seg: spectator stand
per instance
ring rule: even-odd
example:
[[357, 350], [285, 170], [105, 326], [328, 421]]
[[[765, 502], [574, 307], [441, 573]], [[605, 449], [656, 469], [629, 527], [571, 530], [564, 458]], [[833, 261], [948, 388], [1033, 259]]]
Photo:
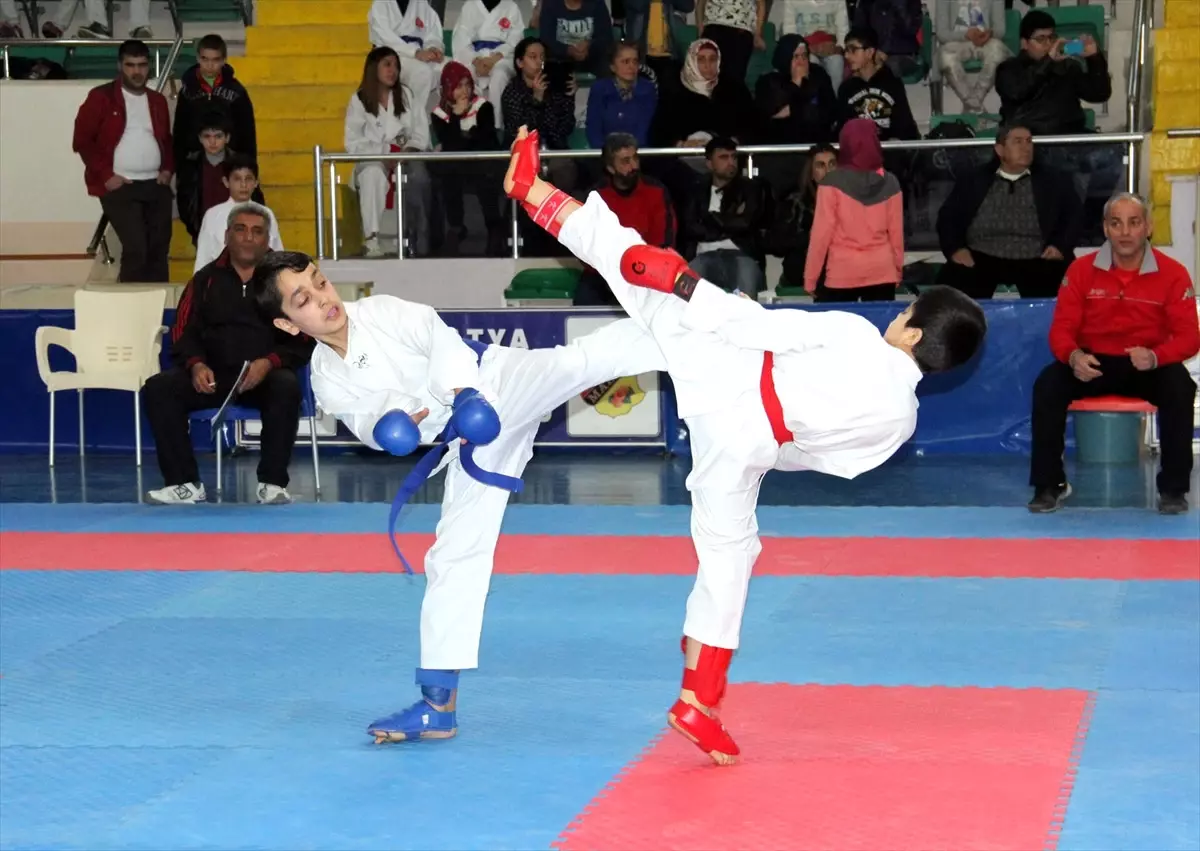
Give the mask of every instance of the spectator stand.
[[[65, 70], [68, 78], [104, 80], [114, 78], [120, 40], [73, 39], [0, 39], [0, 64], [4, 79], [22, 79], [16, 72], [19, 67], [41, 60], [55, 63]], [[150, 51], [153, 69], [152, 78], [164, 81], [171, 76], [178, 77], [196, 61], [193, 41], [175, 37], [167, 39], [148, 39], [144, 41]]]

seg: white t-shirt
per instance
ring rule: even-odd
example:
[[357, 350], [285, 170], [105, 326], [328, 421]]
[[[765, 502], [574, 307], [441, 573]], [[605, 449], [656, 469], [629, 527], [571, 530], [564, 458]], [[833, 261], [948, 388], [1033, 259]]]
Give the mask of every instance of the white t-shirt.
[[151, 180], [156, 178], [161, 168], [161, 155], [158, 143], [154, 136], [149, 107], [149, 97], [145, 94], [135, 95], [122, 88], [126, 111], [126, 124], [123, 134], [114, 151], [113, 166], [114, 173], [132, 180]]
[[805, 37], [817, 32], [825, 32], [835, 37], [837, 44], [842, 44], [849, 31], [849, 17], [845, 0], [779, 0], [772, 7], [772, 18], [778, 23], [780, 35], [795, 33]]
[[753, 32], [757, 32], [757, 8], [754, 0], [709, 0], [704, 7], [704, 25], [722, 25]]

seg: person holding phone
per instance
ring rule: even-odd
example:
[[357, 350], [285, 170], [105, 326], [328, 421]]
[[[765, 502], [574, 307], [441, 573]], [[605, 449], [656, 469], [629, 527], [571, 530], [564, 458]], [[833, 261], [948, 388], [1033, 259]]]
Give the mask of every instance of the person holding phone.
[[[503, 121], [505, 145], [512, 145], [521, 126], [536, 128], [545, 147], [554, 150], [566, 150], [576, 122], [574, 100], [576, 86], [572, 77], [546, 65], [547, 47], [541, 39], [530, 37], [519, 42], [514, 52], [516, 76], [504, 92], [503, 101]], [[548, 160], [548, 169], [557, 182], [572, 187], [576, 184], [577, 172], [575, 164], [570, 159], [557, 158]], [[553, 83], [556, 78], [565, 82]]]
[[1048, 13], [1035, 9], [1022, 18], [1020, 29], [1021, 53], [1001, 63], [996, 73], [995, 87], [1001, 99], [1002, 124], [1025, 126], [1035, 135], [1073, 134], [1086, 131], [1086, 117], [1081, 102], [1104, 103], [1111, 97], [1112, 87], [1106, 59], [1092, 36], [1084, 34], [1072, 47], [1073, 56], [1067, 52], [1067, 40], [1059, 37], [1054, 20]]

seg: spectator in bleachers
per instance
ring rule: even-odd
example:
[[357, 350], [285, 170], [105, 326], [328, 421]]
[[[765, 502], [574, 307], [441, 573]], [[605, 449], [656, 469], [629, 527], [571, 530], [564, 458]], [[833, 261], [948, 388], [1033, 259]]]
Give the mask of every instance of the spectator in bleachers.
[[[360, 86], [348, 103], [344, 127], [344, 146], [348, 153], [363, 155], [429, 151], [430, 115], [415, 103], [411, 92], [400, 84], [399, 57], [390, 47], [376, 47], [368, 53]], [[355, 166], [352, 182], [358, 194], [364, 240], [364, 254], [369, 257], [383, 257], [378, 237], [383, 213], [387, 209], [394, 209], [395, 197], [394, 184], [395, 164], [378, 161], [363, 161]], [[401, 252], [407, 238], [414, 254], [420, 256], [428, 254], [430, 236], [428, 219], [431, 200], [430, 178], [423, 162], [405, 162], [403, 166], [405, 181], [403, 192], [405, 234], [399, 234]]]
[[722, 81], [729, 80], [744, 83], [752, 54], [756, 50], [766, 50], [763, 29], [767, 17], [766, 0], [699, 0], [696, 4], [696, 21], [699, 37], [710, 40], [716, 45], [720, 55], [719, 74]]
[[832, 84], [825, 70], [811, 61], [807, 43], [801, 35], [791, 34], [779, 38], [773, 57], [773, 71], [760, 77], [756, 84], [755, 98], [763, 119], [763, 141], [767, 144], [794, 144], [832, 141], [834, 137], [837, 103]]
[[885, 170], [877, 125], [867, 119], [855, 119], [846, 124], [839, 137], [838, 167], [826, 174], [817, 191], [816, 209], [804, 271], [804, 287], [818, 302], [892, 301], [903, 276], [904, 258], [903, 203], [900, 184], [895, 176]]
[[878, 59], [878, 40], [873, 30], [853, 28], [846, 39], [845, 56], [852, 73], [838, 91], [838, 119], [841, 126], [856, 118], [867, 118], [877, 125], [881, 140], [899, 140], [920, 139], [920, 133], [908, 102], [904, 83], [889, 66]]
[[725, 79], [718, 78], [723, 56], [714, 41], [704, 38], [691, 44], [681, 74], [682, 90], [669, 97], [661, 97], [651, 131], [651, 137], [656, 147], [690, 147], [703, 148], [710, 139], [716, 136], [728, 136], [742, 143], [751, 143], [759, 136], [760, 122], [752, 98], [743, 80], [739, 78]]
[[899, 79], [915, 72], [920, 67], [921, 41], [923, 14], [921, 0], [858, 0], [853, 19], [853, 29], [871, 29], [876, 35], [876, 46], [880, 58]]
[[452, 58], [470, 69], [476, 81], [478, 91], [487, 98], [492, 105], [499, 125], [506, 126], [502, 98], [504, 92], [516, 73], [516, 49], [524, 37], [524, 23], [521, 11], [514, 0], [466, 0], [460, 11], [452, 36]]
[[21, 39], [25, 38], [21, 23], [20, 15], [13, 0], [0, 0], [0, 39]]
[[[209, 209], [228, 200], [231, 192], [226, 181], [225, 162], [236, 154], [232, 144], [232, 135], [227, 124], [227, 114], [214, 110], [198, 122], [200, 150], [186, 154], [183, 160], [177, 162], [176, 182], [177, 204], [180, 219], [196, 245], [204, 217]], [[254, 198], [247, 198], [261, 204], [266, 202], [256, 187]]]
[[631, 134], [640, 146], [648, 145], [650, 129], [657, 106], [658, 94], [654, 84], [639, 73], [640, 59], [637, 44], [621, 40], [613, 45], [610, 76], [596, 81], [589, 91], [586, 126], [589, 148], [601, 149], [612, 133]]
[[[674, 248], [676, 240], [676, 217], [673, 203], [665, 187], [653, 178], [641, 173], [637, 141], [631, 134], [618, 132], [607, 136], [602, 147], [602, 163], [605, 175], [603, 185], [596, 190], [624, 227], [635, 229], [647, 244], [667, 248]], [[618, 302], [599, 274], [594, 269], [585, 266], [574, 296], [574, 305], [591, 306], [603, 305], [617, 306]]]
[[204, 128], [199, 125], [214, 111], [222, 112], [226, 117], [226, 125], [232, 136], [232, 144], [238, 152], [246, 154], [253, 158], [257, 156], [256, 122], [252, 102], [244, 86], [235, 78], [233, 67], [227, 63], [227, 45], [219, 35], [211, 34], [201, 38], [197, 44], [197, 63], [183, 73], [176, 106], [173, 131], [176, 162], [183, 163], [190, 154], [199, 155], [202, 151], [200, 133]]
[[[257, 162], [245, 155], [236, 154], [226, 157], [222, 165], [224, 176], [223, 180], [229, 195], [228, 200], [209, 208], [204, 215], [196, 245], [196, 255], [194, 273], [215, 260], [225, 248], [225, 241], [229, 215], [236, 206], [252, 201], [262, 204], [262, 194], [259, 190]], [[271, 215], [268, 244], [271, 250], [284, 250], [274, 212], [264, 206]]]
[[640, 45], [647, 72], [657, 81], [660, 99], [677, 92], [680, 64], [677, 57], [683, 55], [688, 46], [675, 43], [675, 25], [682, 25], [686, 16], [695, 9], [695, 0], [626, 0], [625, 38]]
[[1086, 131], [1086, 116], [1080, 101], [1099, 103], [1107, 101], [1112, 92], [1106, 59], [1091, 35], [1083, 35], [1078, 46], [1082, 63], [1066, 52], [1067, 41], [1057, 36], [1055, 20], [1048, 13], [1034, 9], [1021, 18], [1021, 53], [1005, 61], [997, 69], [995, 84], [1001, 99], [1001, 113], [1004, 124], [1025, 126], [1036, 135], [1072, 134]]
[[[937, 5], [934, 32], [939, 45], [938, 62], [949, 86], [961, 100], [965, 113], [981, 113], [984, 109], [984, 100], [994, 84], [997, 67], [1011, 55], [1003, 40], [1006, 32], [1006, 12], [1002, 0], [943, 0]], [[969, 61], [981, 61], [981, 68], [969, 82], [964, 64]]]
[[1033, 139], [1029, 129], [1019, 126], [1001, 128], [994, 147], [998, 160], [959, 179], [938, 213], [937, 225], [940, 247], [947, 261], [939, 274], [939, 283], [953, 286], [976, 299], [991, 298], [998, 285], [1016, 284], [1022, 298], [1055, 298], [1078, 242], [1081, 201], [1069, 176], [1035, 163]]
[[401, 84], [412, 92], [414, 109], [432, 109], [439, 89], [442, 69], [445, 63], [443, 26], [441, 16], [427, 0], [375, 0], [370, 9], [368, 19], [370, 40], [374, 47], [386, 46], [392, 48], [401, 59]]
[[149, 378], [142, 389], [143, 405], [153, 432], [157, 456], [165, 487], [148, 492], [149, 501], [161, 504], [192, 504], [206, 500], [189, 433], [189, 412], [218, 407], [231, 390], [245, 360], [252, 362], [239, 389], [238, 404], [260, 409], [262, 424], [261, 455], [258, 467], [257, 502], [278, 504], [290, 502], [288, 467], [298, 429], [301, 391], [296, 371], [308, 363], [314, 343], [309, 337], [285, 334], [261, 316], [246, 290], [257, 264], [267, 253], [271, 214], [257, 204], [239, 204], [229, 213], [225, 251], [194, 275], [181, 296], [172, 333], [172, 353], [176, 366]]
[[121, 243], [120, 281], [165, 283], [169, 278], [168, 256], [171, 236], [172, 203], [171, 180], [175, 168], [170, 131], [169, 107], [164, 96], [146, 87], [149, 75], [149, 51], [144, 43], [135, 39], [122, 42], [118, 50], [119, 78], [91, 89], [78, 111], [74, 126], [73, 149], [82, 158], [88, 194], [99, 198], [102, 208]]
[[845, 78], [845, 64], [842, 45], [850, 30], [847, 0], [777, 0], [772, 9], [778, 8], [779, 31], [781, 35], [795, 34], [803, 37], [808, 48], [810, 59], [814, 60], [828, 73], [835, 93]]
[[681, 215], [685, 254], [690, 260], [690, 266], [699, 275], [729, 290], [736, 290], [752, 297], [765, 288], [765, 270], [764, 232], [770, 223], [772, 202], [770, 189], [764, 181], [741, 175], [736, 141], [729, 137], [716, 136], [707, 143], [704, 150], [710, 178], [701, 182], [684, 201]]
[[[805, 159], [797, 187], [775, 203], [771, 224], [766, 233], [767, 253], [783, 258], [783, 279], [791, 286], [803, 285], [806, 259], [816, 208], [818, 186], [828, 173], [837, 168], [837, 150], [830, 144], [824, 143], [814, 147]], [[818, 278], [818, 288], [822, 283], [823, 275]]]
[[613, 25], [605, 0], [546, 0], [542, 7], [539, 30], [543, 35], [550, 59], [570, 64], [573, 72], [586, 72], [603, 77], [610, 59], [613, 40]]
[[[516, 46], [514, 64], [517, 75], [504, 94], [504, 129], [505, 145], [510, 147], [522, 125], [527, 126], [530, 132], [536, 129], [544, 148], [561, 151], [569, 148], [571, 135], [575, 127], [574, 80], [568, 77], [565, 89], [553, 87], [545, 71], [545, 45], [539, 38], [525, 38]], [[576, 184], [577, 168], [568, 158], [547, 159], [547, 167], [556, 185], [570, 187]]]
[[[460, 63], [451, 61], [443, 69], [440, 82], [440, 103], [432, 112], [434, 134], [440, 150], [446, 152], [489, 151], [498, 149], [498, 132], [492, 105], [477, 94], [470, 70]], [[430, 164], [442, 187], [441, 197], [445, 208], [449, 234], [448, 254], [453, 255], [467, 232], [464, 222], [464, 194], [469, 188], [478, 198], [487, 232], [487, 252], [488, 256], [498, 254], [503, 246], [503, 227], [499, 175], [493, 165], [487, 162], [451, 162]]]
[[1049, 346], [1056, 360], [1044, 369], [1033, 386], [1030, 482], [1036, 493], [1027, 508], [1036, 513], [1054, 512], [1072, 493], [1063, 466], [1064, 436], [1069, 405], [1077, 399], [1114, 394], [1145, 400], [1156, 406], [1161, 448], [1161, 470], [1157, 478], [1160, 513], [1186, 514], [1193, 458], [1192, 448], [1196, 386], [1184, 363], [1200, 351], [1200, 332], [1194, 286], [1185, 267], [1150, 245], [1152, 218], [1147, 204], [1139, 196], [1123, 193], [1111, 199], [1103, 211], [1106, 241], [1098, 252], [1074, 260], [1059, 291], [1049, 334]]
[[[77, 30], [76, 37], [83, 39], [112, 39], [113, 35], [108, 25], [109, 12], [105, 0], [81, 0], [88, 22]], [[129, 38], [140, 40], [153, 38], [153, 32], [149, 24], [150, 14], [150, 0], [129, 0]], [[62, 38], [64, 32], [80, 5], [80, 0], [61, 0], [55, 19], [43, 25], [42, 30], [44, 38]]]

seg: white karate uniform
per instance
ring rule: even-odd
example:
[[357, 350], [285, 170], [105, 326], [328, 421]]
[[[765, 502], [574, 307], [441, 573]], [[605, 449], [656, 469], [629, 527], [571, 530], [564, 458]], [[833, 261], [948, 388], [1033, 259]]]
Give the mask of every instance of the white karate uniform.
[[412, 91], [415, 106], [430, 112], [439, 98], [441, 72], [447, 60], [428, 62], [415, 59], [416, 51], [435, 48], [445, 51], [443, 24], [436, 10], [425, 0], [409, 0], [406, 11], [402, 14], [396, 0], [375, 0], [371, 7], [368, 18], [370, 39], [373, 46], [386, 46], [395, 50], [400, 57], [400, 82]]
[[[233, 208], [239, 203], [231, 199], [212, 207], [205, 213], [197, 240], [194, 273], [215, 260], [225, 249], [225, 237], [228, 226], [228, 217]], [[270, 214], [269, 245], [271, 250], [280, 251], [284, 248], [281, 240], [277, 218], [271, 210], [267, 208]]]
[[[378, 449], [371, 432], [381, 415], [396, 408], [412, 414], [426, 407], [431, 412], [419, 426], [423, 442], [432, 442], [448, 424], [456, 388], [476, 388], [494, 405], [503, 427], [497, 440], [476, 450], [475, 458], [482, 469], [518, 478], [532, 455], [532, 445], [542, 418], [573, 396], [610, 379], [664, 369], [665, 362], [655, 342], [633, 320], [620, 319], [566, 346], [532, 350], [490, 345], [479, 362], [476, 353], [428, 306], [380, 295], [345, 304], [350, 325], [346, 358], [319, 343], [312, 356], [312, 386], [321, 409], [338, 417], [364, 444]], [[421, 616], [421, 668], [455, 670], [476, 668], [484, 608], [508, 491], [476, 482], [461, 468], [456, 440], [440, 466], [448, 471], [436, 541], [425, 557], [426, 587]]]
[[[650, 332], [663, 351], [676, 393], [679, 413], [689, 427], [693, 467], [686, 484], [692, 496], [691, 532], [699, 561], [698, 577], [687, 604], [684, 634], [710, 646], [734, 649], [739, 645], [740, 627], [751, 571], [761, 549], [755, 512], [761, 479], [768, 470], [812, 470], [850, 479], [883, 463], [914, 433], [918, 404], [915, 391], [922, 374], [911, 357], [887, 343], [867, 319], [845, 312], [812, 312], [796, 309], [770, 309], [701, 280], [690, 301], [627, 283], [620, 273], [620, 259], [628, 247], [644, 243], [636, 231], [623, 227], [598, 194], [592, 192], [583, 208], [566, 219], [559, 240], [604, 277], [628, 314]], [[794, 441], [780, 447], [775, 439], [761, 398], [760, 385], [765, 351], [774, 353], [773, 383]]]
[[[492, 103], [496, 118], [497, 127], [504, 127], [501, 98], [504, 89], [516, 74], [514, 52], [517, 45], [524, 37], [525, 23], [521, 12], [514, 0], [500, 0], [490, 12], [481, 0], [465, 0], [453, 31], [452, 44], [453, 59], [465, 65], [476, 79], [477, 91]], [[476, 57], [486, 57], [498, 51], [503, 56], [493, 67], [489, 76], [480, 78], [476, 74], [473, 61]]]
[[[390, 106], [381, 105], [378, 115], [369, 114], [357, 93], [351, 96], [345, 116], [344, 143], [346, 152], [354, 154], [390, 154], [392, 144], [423, 151], [430, 150], [430, 113], [419, 106], [410, 90], [402, 89], [406, 99], [405, 110], [398, 117]], [[359, 162], [353, 172], [352, 182], [358, 195], [364, 238], [379, 234], [382, 215], [386, 207], [390, 175], [394, 173], [395, 165], [375, 161]], [[430, 180], [424, 162], [404, 163], [405, 181], [403, 195], [406, 229], [419, 228], [426, 234], [431, 191]]]

